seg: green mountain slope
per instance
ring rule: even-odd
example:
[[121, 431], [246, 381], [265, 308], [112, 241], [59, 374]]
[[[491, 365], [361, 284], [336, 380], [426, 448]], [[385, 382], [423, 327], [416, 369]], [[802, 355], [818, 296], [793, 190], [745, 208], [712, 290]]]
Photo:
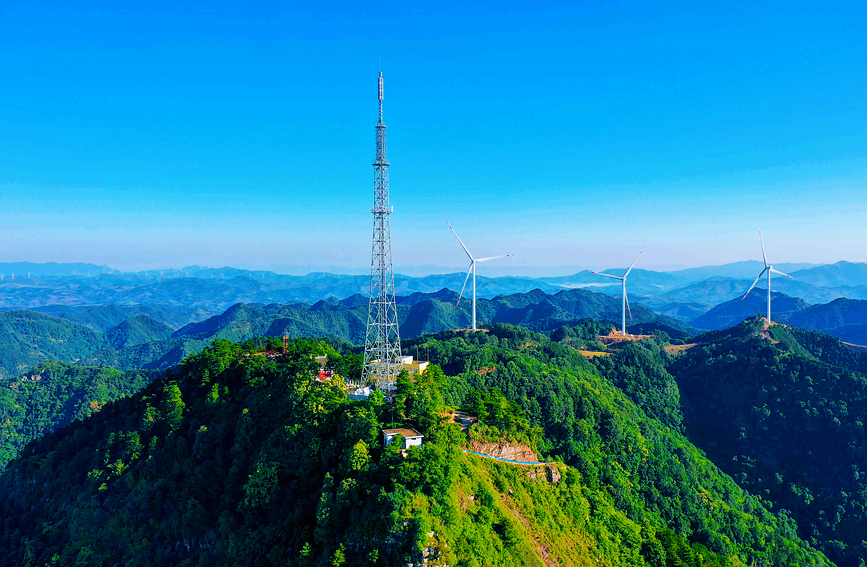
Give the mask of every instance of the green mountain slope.
[[[114, 306], [64, 313], [96, 328], [107, 328], [104, 334], [87, 327], [39, 313], [20, 311], [0, 312], [0, 330], [6, 324], [11, 333], [0, 339], [0, 372], [15, 375], [38, 363], [49, 359], [107, 365], [123, 369], [138, 368], [167, 368], [217, 339], [241, 341], [260, 336], [321, 337], [360, 344], [364, 342], [368, 303], [367, 298], [355, 294], [342, 301], [331, 299], [313, 303], [272, 304], [266, 305], [240, 303], [213, 317], [187, 324], [173, 332], [148, 310], [131, 316], [112, 326], [107, 325], [138, 309]], [[617, 298], [581, 289], [564, 290], [552, 295], [538, 290], [480, 300], [476, 303], [480, 322], [518, 324], [534, 330], [547, 331], [582, 318], [619, 320], [621, 306]], [[397, 299], [401, 337], [411, 337], [471, 326], [471, 303], [466, 299], [457, 304], [458, 294], [443, 288], [435, 293], [417, 293]], [[685, 323], [657, 315], [641, 305], [634, 305], [630, 325], [656, 324], [671, 327], [679, 335], [690, 335], [694, 330]]]
[[[725, 329], [737, 325], [749, 317], [759, 314], [765, 314], [767, 310], [767, 290], [756, 287], [745, 299], [737, 298], [718, 305], [701, 316], [691, 321], [692, 326], [699, 329], [716, 330]], [[810, 306], [799, 298], [789, 296], [779, 292], [772, 292], [772, 320], [783, 322], [788, 321], [794, 314]]]
[[[339, 378], [323, 384], [312, 379], [312, 355], [326, 352], [338, 368], [343, 358], [324, 343], [292, 342], [288, 358], [271, 360], [228, 342], [219, 342], [134, 397], [113, 402], [94, 415], [31, 443], [0, 477], [0, 504], [5, 512], [0, 532], [0, 562], [13, 564], [102, 565], [390, 565], [428, 562], [453, 565], [829, 565], [825, 558], [796, 537], [791, 519], [769, 513], [760, 501], [741, 490], [680, 435], [647, 416], [572, 349], [517, 327], [497, 326], [488, 333], [441, 335], [420, 340], [453, 375], [449, 378], [434, 366], [416, 379], [400, 378], [396, 403], [347, 401]], [[528, 467], [500, 464], [459, 451], [470, 440], [444, 413], [446, 402], [474, 409], [481, 419], [469, 434], [512, 444], [520, 440], [567, 463]], [[387, 422], [416, 428], [425, 435], [425, 444], [401, 456], [396, 443], [383, 448], [380, 428]]]
[[71, 423], [74, 419], [83, 419], [97, 411], [106, 403], [136, 392], [151, 382], [155, 374], [145, 371], [122, 372], [109, 368], [95, 368], [75, 366], [56, 362], [41, 363], [23, 377], [8, 382], [0, 386], [0, 470], [7, 464], [28, 441]]
[[139, 315], [146, 315], [174, 329], [181, 327], [192, 322], [199, 321], [215, 314], [211, 311], [180, 306], [162, 306], [158, 308], [145, 305], [125, 305], [107, 304], [95, 306], [81, 306], [51, 305], [43, 307], [37, 307], [32, 310], [79, 323], [101, 332], [105, 332], [132, 317]]
[[198, 353], [211, 343], [210, 339], [201, 340], [182, 338], [170, 338], [161, 340], [127, 346], [119, 350], [108, 348], [97, 351], [81, 359], [80, 364], [96, 366], [108, 366], [121, 369], [165, 369], [178, 364], [191, 354]]
[[821, 331], [858, 344], [867, 344], [867, 301], [852, 299], [838, 299], [826, 304], [812, 306], [791, 316], [789, 322], [793, 325], [807, 329]]
[[864, 526], [867, 522], [867, 379], [861, 372], [867, 369], [864, 359], [830, 337], [777, 324], [765, 332], [759, 318], [752, 318], [736, 328], [697, 337], [701, 345], [680, 356], [669, 368], [679, 384], [687, 435], [729, 474], [750, 491], [761, 495], [776, 508], [790, 510], [801, 527], [800, 534], [814, 543], [840, 566], [856, 567], [867, 562]]
[[[497, 388], [524, 410], [531, 423], [541, 425], [544, 435], [539, 447], [544, 452], [559, 456], [569, 465], [574, 466], [587, 484], [612, 494], [618, 509], [625, 510], [630, 518], [652, 518], [694, 541], [724, 554], [743, 553], [744, 561], [779, 562], [794, 548], [781, 541], [771, 545], [760, 534], [769, 534], [763, 524], [781, 521], [778, 534], [789, 533], [790, 522], [782, 515], [777, 521], [755, 498], [744, 493], [684, 438], [656, 420], [651, 419], [574, 350], [517, 327], [504, 326], [485, 334], [468, 335], [446, 341], [446, 336], [425, 340], [423, 347], [449, 373], [459, 373], [460, 378], [452, 383], [447, 398], [460, 405], [473, 389]], [[800, 561], [809, 562], [805, 555]]]
[[[174, 336], [198, 339], [211, 338], [224, 338], [228, 340], [244, 340], [259, 335], [278, 335], [286, 331], [291, 337], [316, 336], [340, 339], [358, 344], [363, 342], [367, 313], [367, 300], [355, 296], [342, 301], [330, 300], [309, 304], [235, 305], [222, 314], [187, 326], [175, 332]], [[538, 290], [477, 301], [478, 321], [514, 324], [537, 330], [551, 330], [571, 321], [585, 318], [620, 319], [620, 300], [598, 293], [576, 289], [561, 291], [553, 295]], [[410, 337], [457, 328], [468, 328], [471, 324], [471, 302], [464, 300], [457, 304], [458, 294], [445, 289], [433, 294], [417, 294], [397, 298], [398, 320], [401, 325], [401, 336]], [[681, 322], [661, 317], [637, 304], [633, 309], [634, 324], [658, 321], [688, 332], [693, 329]]]
[[127, 347], [165, 339], [171, 336], [173, 329], [147, 315], [136, 315], [126, 320], [105, 332], [105, 337], [111, 347], [118, 350]]
[[69, 321], [30, 311], [16, 311], [0, 312], [0, 380], [21, 374], [35, 364], [51, 359], [75, 362], [100, 348], [107, 346], [103, 336], [89, 328]]

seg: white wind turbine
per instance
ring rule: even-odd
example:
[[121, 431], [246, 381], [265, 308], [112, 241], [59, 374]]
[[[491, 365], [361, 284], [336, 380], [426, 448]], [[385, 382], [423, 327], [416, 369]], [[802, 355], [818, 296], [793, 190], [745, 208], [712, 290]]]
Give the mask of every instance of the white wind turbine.
[[502, 255], [498, 256], [475, 259], [458, 236], [452, 226], [447, 222], [449, 227], [466, 253], [470, 260], [470, 264], [456, 306], [459, 304], [471, 271], [473, 275], [472, 319], [472, 330], [477, 331], [476, 320], [476, 264], [491, 260], [513, 256], [513, 254]]
[[791, 279], [793, 277], [774, 268], [768, 264], [763, 244], [763, 241], [760, 228], [759, 231], [760, 241], [763, 257], [764, 267], [751, 286], [742, 298], [741, 301], [745, 299], [756, 285], [764, 274], [767, 273], [767, 317], [768, 325], [771, 325], [771, 272], [787, 277]]
[[587, 271], [594, 274], [615, 279], [621, 281], [622, 287], [622, 335], [627, 337], [626, 322], [626, 313], [629, 309], [630, 319], [632, 319], [632, 315], [628, 300], [626, 289], [626, 281], [629, 274], [642, 253], [643, 253], [646, 247], [646, 245], [639, 253], [639, 254], [627, 270], [623, 276], [616, 276], [604, 273], [595, 272], [587, 269]]

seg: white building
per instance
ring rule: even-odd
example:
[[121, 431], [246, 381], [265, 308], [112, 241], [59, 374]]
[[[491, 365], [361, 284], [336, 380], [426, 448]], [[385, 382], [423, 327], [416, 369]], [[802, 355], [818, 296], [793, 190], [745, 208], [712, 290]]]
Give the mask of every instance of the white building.
[[352, 390], [347, 393], [347, 398], [354, 400], [368, 400], [370, 396], [371, 392], [370, 386], [364, 386], [356, 389]]
[[407, 371], [411, 376], [422, 372], [428, 367], [429, 363], [428, 361], [422, 361], [414, 360], [412, 355], [405, 356], [402, 356], [400, 360], [402, 369]]
[[401, 448], [405, 450], [410, 446], [422, 446], [423, 435], [412, 429], [406, 428], [398, 428], [396, 429], [387, 429], [383, 430], [384, 441], [385, 445], [389, 445], [395, 437], [399, 435], [403, 437], [403, 445]]

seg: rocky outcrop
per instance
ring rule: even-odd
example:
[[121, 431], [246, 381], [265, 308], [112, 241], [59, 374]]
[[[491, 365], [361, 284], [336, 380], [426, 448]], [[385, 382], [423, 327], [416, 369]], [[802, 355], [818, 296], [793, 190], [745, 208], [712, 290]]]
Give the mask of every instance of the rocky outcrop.
[[514, 461], [527, 462], [538, 462], [538, 457], [527, 445], [521, 444], [515, 444], [513, 445], [500, 442], [481, 442], [474, 440], [470, 444], [470, 450], [492, 456]]

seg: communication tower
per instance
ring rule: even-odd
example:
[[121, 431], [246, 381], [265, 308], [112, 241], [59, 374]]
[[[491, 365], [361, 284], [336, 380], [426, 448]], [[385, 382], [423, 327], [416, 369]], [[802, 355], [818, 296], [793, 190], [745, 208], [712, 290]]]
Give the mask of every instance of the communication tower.
[[372, 211], [374, 223], [373, 230], [369, 308], [362, 375], [362, 383], [371, 384], [388, 394], [393, 389], [396, 378], [401, 369], [401, 354], [398, 319], [395, 300], [390, 231], [390, 215], [392, 211], [389, 201], [388, 162], [386, 156], [386, 126], [383, 120], [383, 79], [380, 69], [378, 82], [379, 120], [376, 126], [376, 157], [374, 163], [374, 205]]

